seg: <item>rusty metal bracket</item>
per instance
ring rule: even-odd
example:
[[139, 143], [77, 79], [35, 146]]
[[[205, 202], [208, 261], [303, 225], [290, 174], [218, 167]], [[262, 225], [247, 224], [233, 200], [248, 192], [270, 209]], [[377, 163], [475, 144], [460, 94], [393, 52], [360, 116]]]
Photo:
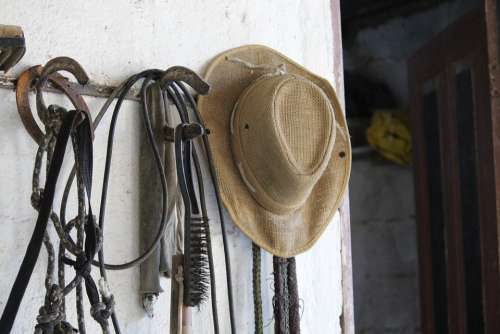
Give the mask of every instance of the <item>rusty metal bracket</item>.
[[24, 34], [20, 26], [4, 25], [0, 25], [0, 71], [6, 72], [12, 67], [19, 62], [19, 61], [24, 55], [26, 50], [25, 43]]
[[[104, 98], [108, 98], [116, 88], [116, 86], [104, 85], [90, 82], [85, 85], [81, 85], [71, 81], [64, 76], [60, 75], [66, 86], [76, 93], [83, 96], [87, 96]], [[15, 90], [18, 79], [15, 77], [10, 75], [0, 74], [0, 89]], [[125, 97], [126, 100], [140, 101], [140, 89], [131, 89]], [[42, 91], [47, 92], [60, 94], [62, 93], [50, 80], [45, 86], [41, 88]], [[34, 86], [29, 89], [34, 92]]]
[[[199, 94], [204, 95], [209, 92], [209, 85], [205, 82], [194, 72], [184, 67], [178, 66], [174, 66], [167, 70], [161, 79], [162, 85], [167, 85], [172, 82], [177, 81], [184, 81], [190, 86]], [[116, 86], [104, 85], [89, 81], [87, 84], [83, 85], [73, 82], [61, 75], [61, 79], [66, 81], [65, 85], [74, 92], [80, 95], [104, 98], [108, 98], [117, 87]], [[15, 77], [4, 74], [0, 74], [0, 89], [15, 90], [18, 79]], [[140, 101], [140, 89], [131, 89], [123, 99], [136, 101]], [[61, 90], [50, 81], [40, 89], [43, 90], [41, 91], [62, 94]], [[30, 87], [30, 91], [34, 91], [34, 87]]]
[[160, 80], [160, 86], [164, 87], [172, 82], [178, 81], [182, 81], [186, 83], [191, 87], [199, 94], [204, 95], [208, 94], [210, 88], [209, 84], [204, 81], [197, 73], [188, 68], [181, 66], [174, 66], [167, 69], [163, 75]]

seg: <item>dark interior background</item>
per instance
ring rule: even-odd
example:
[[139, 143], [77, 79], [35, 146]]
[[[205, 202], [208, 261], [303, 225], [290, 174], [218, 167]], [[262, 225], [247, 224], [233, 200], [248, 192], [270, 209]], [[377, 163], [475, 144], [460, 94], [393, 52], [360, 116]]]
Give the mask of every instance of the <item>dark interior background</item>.
[[391, 0], [372, 1], [366, 0], [341, 1], [345, 76], [346, 109], [353, 145], [353, 162], [350, 192], [355, 316], [356, 333], [368, 334], [383, 333], [421, 333], [419, 291], [417, 237], [413, 171], [411, 166], [404, 167], [384, 159], [367, 144], [366, 135], [373, 113], [378, 110], [389, 110], [395, 112], [407, 113], [409, 102], [407, 60], [412, 54], [434, 36], [467, 12], [481, 5], [481, 0], [433, 0], [413, 1]]

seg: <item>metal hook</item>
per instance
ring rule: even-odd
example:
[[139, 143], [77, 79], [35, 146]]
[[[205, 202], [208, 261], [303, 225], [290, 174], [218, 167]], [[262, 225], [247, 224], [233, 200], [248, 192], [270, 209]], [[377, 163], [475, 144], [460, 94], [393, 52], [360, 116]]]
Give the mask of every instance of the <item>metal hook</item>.
[[[22, 73], [17, 80], [16, 89], [16, 101], [18, 112], [27, 131], [34, 140], [40, 145], [43, 143], [44, 133], [35, 120], [29, 103], [29, 92], [32, 86], [41, 75], [43, 71], [43, 66], [37, 65], [26, 70]], [[88, 113], [88, 107], [81, 95], [75, 92], [70, 86], [67, 79], [57, 73], [53, 73], [47, 77], [48, 81], [66, 95], [76, 109], [84, 111]]]
[[185, 67], [181, 66], [174, 66], [167, 69], [160, 79], [160, 86], [164, 87], [172, 82], [178, 81], [182, 81], [186, 83], [191, 87], [198, 93], [202, 95], [208, 94], [210, 88], [209, 84], [204, 81], [197, 73]]
[[36, 85], [36, 102], [38, 115], [44, 122], [47, 112], [47, 108], [43, 98], [42, 89], [51, 74], [54, 74], [59, 71], [66, 71], [70, 73], [77, 79], [78, 83], [83, 85], [88, 84], [89, 78], [82, 66], [75, 60], [71, 58], [67, 57], [56, 57], [47, 62], [41, 71], [39, 79]]

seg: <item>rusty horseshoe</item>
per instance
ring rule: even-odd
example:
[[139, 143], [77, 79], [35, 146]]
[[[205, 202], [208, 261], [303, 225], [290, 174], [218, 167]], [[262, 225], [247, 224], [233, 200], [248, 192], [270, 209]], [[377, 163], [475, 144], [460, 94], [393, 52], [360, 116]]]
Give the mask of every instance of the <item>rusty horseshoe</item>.
[[[41, 76], [43, 71], [43, 66], [38, 65], [25, 70], [19, 77], [16, 86], [16, 101], [18, 112], [27, 131], [37, 144], [42, 145], [44, 134], [35, 120], [29, 102], [29, 92], [34, 84]], [[75, 108], [76, 109], [88, 112], [88, 108], [83, 98], [71, 88], [66, 78], [57, 73], [53, 73], [47, 76], [47, 80], [55, 87], [63, 92], [69, 99]]]
[[[42, 89], [51, 75], [59, 71], [66, 71], [72, 74], [77, 80], [79, 84], [85, 85], [89, 80], [88, 76], [80, 64], [75, 60], [71, 58], [67, 57], [56, 57], [47, 62], [45, 66], [42, 69], [38, 81], [35, 86], [36, 90], [36, 103], [38, 115], [43, 122], [47, 113], [47, 108], [45, 102], [43, 98]], [[82, 111], [88, 111], [88, 107], [87, 109]]]

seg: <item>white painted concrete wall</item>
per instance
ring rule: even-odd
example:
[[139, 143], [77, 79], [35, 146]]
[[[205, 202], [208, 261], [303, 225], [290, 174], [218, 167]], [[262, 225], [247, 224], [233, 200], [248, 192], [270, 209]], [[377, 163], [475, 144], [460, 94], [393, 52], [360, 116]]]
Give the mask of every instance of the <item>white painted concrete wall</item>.
[[[342, 81], [334, 77], [334, 70], [333, 42], [330, 1], [246, 1], [242, 0], [198, 1], [139, 0], [77, 1], [3, 0], [0, 7], [0, 23], [21, 25], [25, 31], [28, 50], [23, 60], [11, 73], [17, 74], [27, 66], [44, 63], [52, 57], [64, 55], [76, 58], [85, 67], [93, 81], [108, 84], [117, 84], [131, 74], [147, 68], [166, 68], [173, 65], [185, 65], [201, 72], [211, 57], [226, 49], [249, 43], [260, 43], [273, 47], [336, 83]], [[4, 305], [34, 225], [36, 215], [30, 206], [31, 176], [36, 146], [24, 129], [17, 114], [13, 92], [1, 90], [0, 95], [0, 212], [0, 310]], [[107, 261], [120, 262], [138, 255], [138, 160], [140, 122], [137, 103], [125, 103], [118, 125], [108, 205], [107, 226], [105, 233]], [[337, 216], [316, 246], [309, 252], [297, 258], [300, 296], [304, 302], [301, 326], [304, 333], [339, 333], [342, 305], [339, 220]], [[148, 319], [142, 310], [138, 293], [139, 273], [136, 268], [121, 272], [109, 272], [111, 287], [116, 297], [118, 314], [124, 333], [168, 333], [169, 297], [169, 280], [162, 281], [165, 291], [158, 301], [155, 319]], [[253, 333], [253, 311], [251, 287], [251, 242], [231, 224], [229, 234], [238, 328], [239, 333]], [[33, 329], [38, 308], [43, 302], [43, 278], [46, 256], [43, 250], [14, 327], [14, 333], [30, 333]], [[215, 250], [222, 333], [229, 333], [220, 232], [216, 227], [213, 232]], [[107, 122], [96, 133], [94, 205], [98, 209], [104, 161]], [[271, 281], [270, 256], [265, 256], [264, 286], [266, 332], [272, 332]], [[210, 333], [211, 318], [208, 303], [195, 314], [195, 333]], [[102, 99], [87, 98], [88, 104], [94, 113], [104, 103]], [[98, 333], [97, 327], [87, 314], [88, 333]], [[60, 97], [52, 95], [52, 101], [64, 104]], [[74, 312], [70, 314], [71, 323], [76, 325]]]

